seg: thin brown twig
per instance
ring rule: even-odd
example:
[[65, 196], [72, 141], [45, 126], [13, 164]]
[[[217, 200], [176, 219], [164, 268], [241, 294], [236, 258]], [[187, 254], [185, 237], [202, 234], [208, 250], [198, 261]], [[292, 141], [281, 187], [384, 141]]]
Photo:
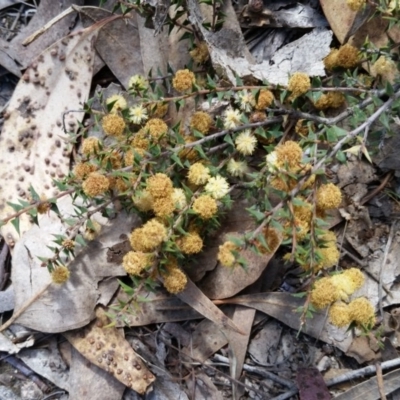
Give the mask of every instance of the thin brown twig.
[[378, 361], [376, 364], [376, 372], [377, 384], [381, 400], [387, 400], [386, 394], [385, 393], [383, 377], [381, 365]]

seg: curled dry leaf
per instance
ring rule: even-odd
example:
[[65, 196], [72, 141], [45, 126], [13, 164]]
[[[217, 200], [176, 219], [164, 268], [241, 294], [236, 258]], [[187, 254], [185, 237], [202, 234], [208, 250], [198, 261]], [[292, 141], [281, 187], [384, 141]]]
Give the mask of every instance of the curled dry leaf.
[[[84, 326], [93, 319], [95, 304], [108, 304], [117, 289], [118, 285], [117, 280], [102, 280], [110, 276], [120, 276], [126, 274], [122, 266], [115, 258], [106, 260], [110, 249], [120, 242], [120, 234], [128, 234], [138, 222], [136, 215], [127, 215], [122, 212], [114, 219], [108, 222], [102, 221], [102, 228], [99, 236], [88, 244], [86, 248], [69, 264], [70, 278], [64, 285], [52, 284], [50, 275], [47, 269], [41, 266], [41, 262], [37, 257], [52, 257], [53, 253], [47, 247], [54, 239], [54, 234], [65, 235], [65, 228], [52, 212], [40, 221], [40, 227], [34, 226], [19, 240], [15, 248], [13, 259], [12, 274], [13, 287], [15, 294], [15, 309], [12, 319], [16, 319], [20, 324], [42, 332], [62, 332]], [[64, 217], [70, 217], [72, 212], [70, 203], [64, 206], [70, 199], [63, 199], [59, 203], [60, 211]]]
[[137, 355], [129, 344], [116, 328], [108, 327], [109, 321], [103, 310], [99, 308], [96, 312], [97, 319], [88, 326], [81, 330], [65, 333], [64, 335], [74, 348], [95, 365], [109, 373], [125, 385], [131, 388], [140, 394], [144, 393], [149, 385], [155, 380], [154, 376], [147, 368], [140, 357]]
[[327, 322], [326, 310], [320, 310], [313, 313], [313, 318], [307, 319], [306, 324], [302, 325], [300, 318], [301, 313], [296, 313], [297, 308], [304, 306], [304, 298], [295, 297], [289, 293], [258, 293], [256, 294], [238, 296], [227, 300], [215, 301], [216, 304], [237, 304], [253, 308], [275, 318], [293, 329], [297, 330], [301, 329], [303, 334], [304, 333], [318, 339], [334, 345], [345, 352], [348, 350], [353, 340], [350, 332], [346, 332], [345, 328], [340, 329], [332, 325]]
[[[240, 255], [247, 263], [246, 269], [238, 266], [232, 269], [219, 265], [202, 280], [199, 286], [206, 296], [212, 299], [222, 299], [230, 297], [236, 294], [256, 281], [260, 276], [273, 256], [278, 247], [279, 249], [280, 241], [275, 248], [271, 249], [271, 253], [258, 255], [249, 249], [240, 251]], [[238, 235], [233, 233], [225, 236], [226, 241], [230, 238]]]
[[[63, 127], [70, 132], [76, 132], [84, 114], [82, 110], [89, 93], [94, 55], [94, 42], [100, 29], [107, 21], [102, 22], [64, 38], [47, 49], [28, 67], [16, 88], [4, 115], [4, 125], [0, 138], [0, 152], [2, 156], [0, 160], [0, 220], [16, 212], [6, 202], [16, 203], [19, 198], [30, 201], [29, 189], [32, 184], [39, 196], [50, 198], [59, 193], [52, 180], [63, 178], [69, 171], [71, 146], [68, 135]], [[17, 232], [10, 223], [2, 227], [1, 233], [10, 246], [14, 246], [17, 239]], [[20, 232], [26, 232], [31, 226], [28, 216], [20, 216]], [[113, 15], [109, 21], [119, 17]]]

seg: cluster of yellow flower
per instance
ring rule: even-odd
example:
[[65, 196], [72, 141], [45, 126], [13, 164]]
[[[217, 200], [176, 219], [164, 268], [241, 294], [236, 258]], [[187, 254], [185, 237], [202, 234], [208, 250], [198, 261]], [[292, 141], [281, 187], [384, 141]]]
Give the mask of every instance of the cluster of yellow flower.
[[358, 268], [351, 268], [339, 274], [322, 278], [316, 282], [311, 293], [311, 301], [314, 306], [319, 309], [324, 308], [331, 305], [329, 312], [330, 321], [336, 326], [341, 327], [348, 325], [353, 322], [360, 326], [367, 327], [372, 327], [375, 323], [374, 306], [365, 298], [358, 298], [351, 301], [347, 304], [351, 295], [363, 285], [365, 279], [363, 274]]
[[328, 55], [324, 60], [325, 67], [328, 71], [332, 71], [333, 69], [341, 67], [344, 68], [353, 68], [357, 66], [360, 61], [359, 52], [357, 48], [349, 44], [345, 44], [338, 49], [333, 48]]

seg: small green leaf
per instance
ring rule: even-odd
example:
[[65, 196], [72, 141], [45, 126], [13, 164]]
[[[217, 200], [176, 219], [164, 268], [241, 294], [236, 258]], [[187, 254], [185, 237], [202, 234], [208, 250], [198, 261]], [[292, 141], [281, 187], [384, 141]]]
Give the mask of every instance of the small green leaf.
[[11, 220], [11, 224], [13, 225], [19, 235], [20, 233], [20, 222], [19, 217], [18, 217]]
[[128, 296], [132, 296], [134, 293], [134, 289], [120, 280], [118, 280], [119, 285], [120, 285], [123, 290]]

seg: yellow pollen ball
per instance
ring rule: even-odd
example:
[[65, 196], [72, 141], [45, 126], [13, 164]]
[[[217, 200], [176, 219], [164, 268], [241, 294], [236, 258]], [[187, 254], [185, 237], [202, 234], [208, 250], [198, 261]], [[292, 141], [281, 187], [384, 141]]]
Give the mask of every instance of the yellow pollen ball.
[[331, 306], [329, 310], [329, 318], [331, 323], [339, 328], [344, 327], [349, 325], [351, 321], [350, 311], [348, 305], [345, 303], [341, 302], [337, 302], [332, 305]]
[[349, 312], [351, 318], [357, 325], [367, 327], [371, 327], [376, 324], [375, 311], [374, 307], [368, 299], [362, 297], [354, 300], [349, 303]]
[[212, 119], [210, 115], [206, 112], [198, 111], [193, 114], [190, 120], [190, 128], [198, 131], [205, 135], [208, 133], [212, 123]]
[[193, 202], [193, 204], [192, 209], [203, 219], [209, 219], [213, 217], [217, 212], [218, 206], [217, 208], [217, 203], [215, 199], [209, 195], [203, 195], [199, 197]]
[[291, 98], [295, 98], [300, 96], [300, 95], [304, 94], [310, 89], [311, 85], [310, 78], [307, 74], [299, 72], [296, 72], [290, 77], [288, 85], [288, 90], [292, 92], [291, 97]]
[[69, 278], [70, 277], [70, 273], [69, 269], [65, 266], [56, 266], [51, 273], [51, 278], [54, 283], [58, 284], [62, 284], [66, 282]]
[[274, 100], [274, 96], [272, 92], [269, 90], [264, 89], [260, 91], [255, 109], [259, 111], [261, 111], [268, 107], [272, 104]]
[[162, 173], [156, 173], [156, 174], [148, 178], [146, 182], [146, 189], [150, 194], [154, 198], [163, 198], [170, 197], [173, 192], [173, 185], [171, 179], [166, 175]]
[[93, 172], [88, 175], [86, 180], [82, 183], [82, 188], [85, 194], [90, 197], [94, 197], [104, 193], [109, 189], [109, 180], [103, 175], [97, 172]]
[[195, 78], [194, 73], [187, 69], [183, 69], [185, 70], [178, 70], [175, 75], [172, 82], [173, 87], [179, 92], [184, 92], [192, 88], [192, 86], [195, 82]]
[[217, 257], [218, 261], [225, 267], [226, 267], [230, 268], [234, 266], [235, 262], [235, 256], [232, 252], [238, 250], [236, 245], [232, 242], [230, 241], [227, 241], [220, 245]]
[[335, 185], [331, 183], [327, 184], [321, 185], [318, 189], [316, 194], [317, 206], [319, 209], [326, 210], [338, 208], [342, 200], [341, 190]]
[[194, 254], [199, 253], [202, 249], [203, 245], [203, 241], [197, 232], [193, 232], [189, 233], [178, 240], [177, 243], [180, 250], [185, 254]]
[[101, 143], [99, 139], [95, 137], [90, 137], [85, 139], [84, 139], [82, 143], [82, 153], [87, 156], [95, 153], [100, 149], [100, 145]]
[[148, 252], [152, 251], [164, 241], [166, 240], [167, 236], [167, 231], [164, 225], [157, 221], [156, 219], [152, 219], [146, 223], [140, 228], [135, 229], [130, 236], [130, 242], [133, 249], [137, 251]]
[[322, 278], [316, 282], [315, 281], [314, 287], [311, 292], [311, 303], [318, 309], [324, 308], [332, 303], [336, 301], [340, 298], [338, 291], [336, 287], [333, 283], [330, 278]]
[[166, 265], [166, 272], [162, 273], [164, 280], [163, 284], [167, 291], [172, 294], [176, 294], [184, 290], [187, 284], [187, 278], [184, 272], [177, 266], [176, 261], [174, 261]]
[[149, 266], [151, 258], [148, 254], [138, 251], [129, 251], [123, 258], [122, 264], [126, 272], [131, 275], [139, 276], [145, 268]]
[[121, 136], [123, 133], [125, 129], [126, 125], [124, 120], [121, 116], [114, 114], [109, 114], [105, 116], [104, 116], [102, 120], [102, 126], [106, 135], [115, 136]]

